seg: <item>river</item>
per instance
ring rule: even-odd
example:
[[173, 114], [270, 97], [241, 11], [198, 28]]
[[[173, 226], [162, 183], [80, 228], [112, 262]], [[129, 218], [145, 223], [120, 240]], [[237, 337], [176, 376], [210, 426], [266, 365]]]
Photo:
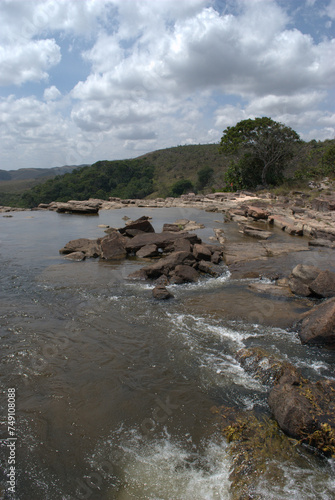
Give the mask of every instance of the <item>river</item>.
[[[67, 261], [58, 251], [70, 240], [81, 237], [94, 238], [105, 235], [99, 223], [121, 228], [125, 214], [133, 220], [145, 214], [151, 216], [156, 231], [161, 231], [163, 223], [186, 217], [204, 224], [206, 228], [195, 232], [205, 241], [214, 234], [213, 227], [221, 227], [236, 240], [242, 237], [233, 225], [224, 224], [222, 214], [208, 213], [194, 209], [150, 209], [126, 208], [121, 210], [101, 211], [99, 216], [68, 215], [42, 211], [0, 214], [1, 295], [0, 313], [1, 343], [1, 455], [0, 498], [20, 500], [113, 500], [206, 500], [231, 498], [229, 475], [233, 461], [213, 414], [211, 407], [226, 404], [267, 414], [268, 388], [246, 373], [235, 359], [235, 354], [240, 348], [260, 345], [296, 365], [309, 378], [334, 377], [335, 352], [303, 346], [289, 325], [294, 316], [305, 309], [301, 304], [278, 299], [275, 309], [268, 299], [256, 299], [246, 287], [246, 279], [233, 279], [223, 265], [220, 278], [203, 278], [199, 283], [171, 286], [175, 299], [168, 301], [155, 301], [151, 294], [152, 285], [126, 279], [128, 275], [144, 264], [132, 259], [119, 263], [104, 262], [94, 259], [78, 262]], [[260, 498], [307, 500], [334, 498], [335, 477], [331, 462], [313, 455], [301, 448], [292, 462], [288, 464], [273, 456], [279, 474], [254, 486]], [[11, 494], [8, 481], [10, 450], [8, 446], [8, 388], [15, 390], [15, 493]]]

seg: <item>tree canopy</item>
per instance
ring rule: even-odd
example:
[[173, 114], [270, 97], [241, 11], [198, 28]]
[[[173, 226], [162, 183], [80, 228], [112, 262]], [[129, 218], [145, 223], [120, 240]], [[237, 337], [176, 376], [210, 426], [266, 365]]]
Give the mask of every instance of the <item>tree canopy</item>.
[[300, 142], [300, 137], [293, 129], [267, 117], [261, 118], [249, 119], [241, 121], [233, 127], [228, 127], [224, 130], [220, 144], [219, 151], [227, 154], [238, 155], [238, 160], [233, 162], [228, 169], [226, 176], [226, 182], [234, 184], [234, 188], [255, 187], [259, 184], [266, 186], [270, 184], [276, 185], [283, 179], [283, 173], [286, 163], [293, 157], [294, 145]]

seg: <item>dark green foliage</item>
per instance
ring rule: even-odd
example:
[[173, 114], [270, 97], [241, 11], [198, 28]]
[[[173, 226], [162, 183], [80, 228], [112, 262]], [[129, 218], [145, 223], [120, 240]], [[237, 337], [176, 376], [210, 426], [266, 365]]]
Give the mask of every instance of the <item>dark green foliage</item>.
[[209, 184], [213, 176], [214, 172], [213, 168], [209, 167], [210, 166], [206, 166], [197, 171], [197, 176], [198, 174], [197, 189], [201, 190]]
[[109, 196], [124, 198], [142, 198], [153, 192], [153, 183], [154, 167], [150, 165], [144, 160], [138, 159], [133, 160], [111, 161], [100, 161], [91, 166], [80, 168], [62, 176], [57, 176], [53, 179], [41, 184], [26, 192], [22, 196], [22, 202], [25, 206], [32, 207], [42, 203], [49, 203], [52, 201], [67, 201], [71, 199], [84, 200], [90, 198], [108, 199]]
[[173, 184], [170, 191], [170, 195], [174, 197], [178, 197], [188, 192], [192, 191], [193, 187], [192, 183], [190, 180], [186, 179], [181, 179]]
[[335, 140], [327, 140], [322, 142], [314, 140], [306, 144], [304, 154], [300, 160], [299, 165], [294, 174], [294, 179], [299, 180], [304, 180], [321, 178], [327, 176], [335, 176]]
[[266, 186], [270, 184], [274, 185], [278, 184], [282, 181], [284, 169], [288, 161], [293, 157], [294, 149], [294, 145], [300, 142], [300, 138], [296, 132], [290, 128], [267, 117], [253, 119], [243, 120], [233, 127], [229, 127], [225, 130], [220, 143], [220, 151], [224, 153], [234, 155], [237, 160], [230, 166], [225, 179], [229, 189], [231, 182], [240, 188], [251, 188], [261, 184]]

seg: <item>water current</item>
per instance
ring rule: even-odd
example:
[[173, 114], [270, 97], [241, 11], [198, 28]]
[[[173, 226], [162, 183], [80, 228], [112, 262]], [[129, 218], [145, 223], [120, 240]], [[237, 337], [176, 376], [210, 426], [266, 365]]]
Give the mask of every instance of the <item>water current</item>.
[[[220, 278], [204, 278], [198, 283], [171, 287], [175, 299], [168, 301], [154, 301], [150, 284], [127, 280], [127, 275], [143, 266], [143, 262], [130, 259], [121, 263], [104, 262], [94, 259], [81, 262], [68, 261], [57, 252], [69, 240], [81, 237], [94, 238], [105, 235], [99, 223], [121, 228], [125, 214], [132, 219], [149, 214], [156, 231], [161, 231], [163, 224], [181, 218], [193, 219], [206, 225], [196, 233], [206, 242], [212, 236], [214, 227], [224, 228], [228, 238], [242, 238], [234, 225], [223, 224], [222, 214], [208, 213], [193, 209], [126, 209], [101, 212], [98, 218], [43, 212], [17, 212], [0, 216], [1, 297], [0, 310], [1, 361], [0, 370], [1, 392], [1, 457], [0, 498], [20, 500], [126, 500], [130, 499], [171, 500], [232, 499], [229, 476], [233, 459], [212, 412], [211, 407], [225, 404], [268, 414], [267, 397], [269, 389], [244, 371], [234, 357], [241, 347], [261, 346], [298, 366], [305, 375], [315, 380], [321, 377], [334, 378], [334, 352], [303, 346], [290, 326], [295, 315], [305, 310], [303, 304], [278, 299], [275, 306], [266, 298], [256, 298], [247, 287], [248, 282], [258, 280], [233, 278], [223, 265]], [[254, 488], [261, 499], [334, 499], [335, 477], [331, 463], [300, 449], [295, 460], [287, 463], [273, 457], [277, 472], [270, 480], [261, 475]], [[8, 480], [10, 450], [8, 446], [7, 411], [8, 388], [15, 388], [16, 401], [15, 450], [15, 494], [10, 493]], [[262, 263], [264, 270], [274, 269], [275, 264], [269, 260]], [[324, 268], [330, 265], [326, 253], [320, 261]], [[293, 266], [304, 252], [289, 257]]]

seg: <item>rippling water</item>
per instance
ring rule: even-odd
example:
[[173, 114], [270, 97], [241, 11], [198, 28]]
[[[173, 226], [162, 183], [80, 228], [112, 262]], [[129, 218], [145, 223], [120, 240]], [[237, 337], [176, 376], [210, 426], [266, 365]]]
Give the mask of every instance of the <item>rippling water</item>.
[[[246, 280], [233, 279], [224, 267], [220, 279], [204, 279], [197, 284], [173, 286], [175, 300], [158, 303], [151, 298], [151, 285], [127, 280], [127, 275], [144, 264], [135, 260], [117, 264], [93, 260], [81, 262], [66, 261], [57, 251], [71, 238], [104, 236], [99, 224], [122, 227], [124, 214], [134, 219], [142, 215], [151, 215], [156, 230], [161, 231], [163, 223], [186, 217], [205, 223], [206, 229], [197, 232], [205, 241], [213, 235], [213, 227], [223, 227], [228, 236], [237, 240], [241, 237], [233, 226], [223, 224], [222, 215], [183, 209], [128, 209], [104, 212], [95, 218], [46, 212], [21, 212], [0, 219], [1, 293], [0, 317], [1, 337], [1, 431], [2, 497], [22, 500], [127, 499], [175, 500], [231, 499], [229, 474], [232, 460], [210, 410], [213, 405], [227, 404], [267, 413], [267, 388], [246, 373], [235, 359], [235, 354], [241, 347], [259, 345], [296, 364], [305, 374], [316, 380], [321, 376], [334, 377], [334, 353], [303, 346], [288, 326], [296, 314], [305, 310], [302, 304], [278, 300], [275, 307], [266, 297], [256, 297], [247, 289]], [[331, 499], [334, 491], [334, 476], [330, 463], [300, 452], [295, 463], [276, 463], [281, 478], [260, 479], [256, 489], [263, 499]], [[17, 443], [16, 454], [17, 479], [16, 496], [8, 496], [7, 481], [8, 464], [6, 396], [8, 387], [16, 388]], [[264, 261], [264, 269], [274, 264]]]

